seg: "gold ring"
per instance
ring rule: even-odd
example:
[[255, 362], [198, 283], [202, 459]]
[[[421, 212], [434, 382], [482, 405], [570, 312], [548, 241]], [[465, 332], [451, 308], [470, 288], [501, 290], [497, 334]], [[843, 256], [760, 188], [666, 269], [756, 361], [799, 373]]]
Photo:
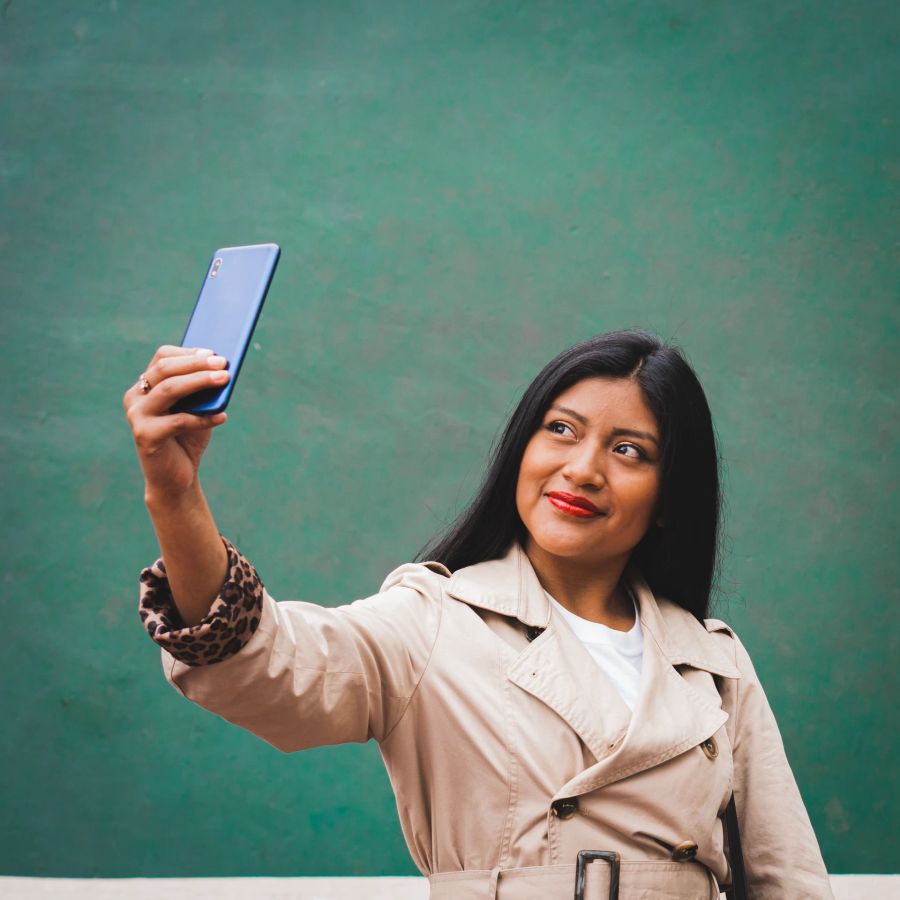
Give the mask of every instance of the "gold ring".
[[146, 376], [146, 373], [142, 373], [139, 378], [138, 385], [140, 390], [143, 394], [147, 394], [151, 390], [151, 386]]

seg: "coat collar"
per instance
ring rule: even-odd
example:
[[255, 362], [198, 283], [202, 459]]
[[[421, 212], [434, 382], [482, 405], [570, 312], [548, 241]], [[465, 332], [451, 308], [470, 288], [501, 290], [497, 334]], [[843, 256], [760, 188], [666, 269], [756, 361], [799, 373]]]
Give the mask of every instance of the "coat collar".
[[[504, 556], [460, 569], [451, 576], [447, 589], [449, 595], [469, 605], [514, 617], [527, 626], [546, 628], [551, 620], [551, 606], [526, 553], [518, 542], [514, 542]], [[663, 654], [673, 666], [686, 665], [728, 678], [740, 678], [733, 658], [724, 647], [694, 616], [671, 601], [655, 597], [644, 579], [635, 570], [627, 570], [626, 580], [638, 604], [642, 628], [650, 633]]]
[[516, 542], [503, 557], [461, 569], [452, 575], [447, 586], [448, 595], [462, 602], [515, 618], [527, 625], [545, 629], [512, 659], [506, 674], [510, 682], [554, 711], [580, 736], [596, 761], [558, 787], [556, 797], [575, 797], [672, 759], [714, 734], [728, 719], [716, 691], [697, 690], [677, 668], [687, 666], [727, 677], [739, 677], [721, 634], [711, 634], [692, 615], [669, 601], [655, 598], [645, 581], [632, 572], [627, 578], [638, 605], [644, 636], [640, 697], [631, 714], [614, 686], [567, 624], [553, 609], [524, 551]]

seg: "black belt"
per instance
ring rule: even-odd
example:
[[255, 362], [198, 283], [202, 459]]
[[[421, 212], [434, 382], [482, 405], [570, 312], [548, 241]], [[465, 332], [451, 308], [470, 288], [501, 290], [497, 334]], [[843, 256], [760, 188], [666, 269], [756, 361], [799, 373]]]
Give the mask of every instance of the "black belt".
[[586, 868], [589, 863], [600, 860], [607, 862], [610, 866], [609, 891], [608, 896], [609, 900], [619, 900], [620, 853], [612, 851], [596, 851], [582, 850], [577, 854], [574, 900], [584, 900], [586, 873]]

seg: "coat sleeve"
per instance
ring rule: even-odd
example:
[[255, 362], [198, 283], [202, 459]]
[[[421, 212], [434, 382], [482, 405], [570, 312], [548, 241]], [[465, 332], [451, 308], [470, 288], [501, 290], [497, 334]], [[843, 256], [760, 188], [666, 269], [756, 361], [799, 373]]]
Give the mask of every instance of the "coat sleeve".
[[142, 572], [140, 612], [146, 630], [160, 647], [163, 670], [167, 681], [190, 701], [251, 732], [285, 753], [322, 745], [385, 739], [404, 713], [425, 670], [440, 627], [443, 574], [425, 564], [406, 564], [390, 574], [377, 595], [332, 609], [301, 601], [274, 601], [250, 564], [225, 540], [230, 562], [229, 574], [207, 617], [196, 626], [185, 627], [172, 600], [161, 561]]
[[750, 900], [827, 900], [833, 897], [828, 876], [813, 828], [786, 756], [779, 728], [747, 651], [735, 635], [736, 664], [742, 676], [729, 682], [733, 717], [729, 724], [734, 766], [734, 791]]

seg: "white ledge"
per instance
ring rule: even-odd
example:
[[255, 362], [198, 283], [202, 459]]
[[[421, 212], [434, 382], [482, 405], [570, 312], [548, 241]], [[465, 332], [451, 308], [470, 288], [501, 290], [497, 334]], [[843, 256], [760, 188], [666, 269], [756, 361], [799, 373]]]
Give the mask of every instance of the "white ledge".
[[[166, 900], [246, 900], [357, 900], [361, 897], [371, 900], [428, 900], [427, 880], [417, 877], [326, 878], [322, 877], [296, 878], [110, 878], [87, 879], [0, 876], [0, 896], [6, 900]], [[832, 875], [831, 880], [836, 900], [900, 900], [900, 875]]]

